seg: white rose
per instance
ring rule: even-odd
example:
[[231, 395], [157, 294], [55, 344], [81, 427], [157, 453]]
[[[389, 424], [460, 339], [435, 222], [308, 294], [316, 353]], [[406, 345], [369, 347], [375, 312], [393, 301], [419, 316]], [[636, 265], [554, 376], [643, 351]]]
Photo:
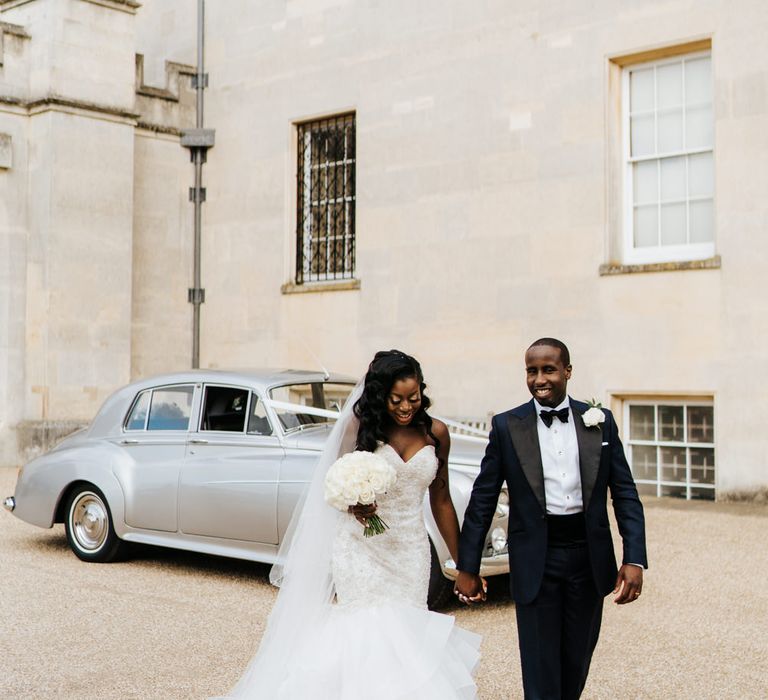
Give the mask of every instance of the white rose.
[[390, 475], [382, 471], [371, 474], [369, 481], [371, 487], [378, 495], [386, 492], [391, 481]]
[[327, 503], [338, 510], [346, 510], [349, 503], [348, 499], [344, 497], [344, 496], [340, 488], [326, 488], [324, 496]]
[[359, 501], [359, 494], [363, 486], [358, 480], [352, 480], [342, 485], [342, 495], [349, 503], [351, 505]]
[[596, 407], [591, 407], [582, 415], [582, 419], [586, 427], [593, 427], [605, 422], [605, 413], [600, 409]]
[[343, 486], [343, 482], [338, 479], [333, 477], [329, 474], [330, 478], [326, 479], [325, 486], [325, 494], [337, 496], [341, 495]]
[[358, 495], [358, 500], [357, 502], [363, 505], [368, 505], [374, 503], [376, 499], [376, 494], [372, 488], [366, 486]]

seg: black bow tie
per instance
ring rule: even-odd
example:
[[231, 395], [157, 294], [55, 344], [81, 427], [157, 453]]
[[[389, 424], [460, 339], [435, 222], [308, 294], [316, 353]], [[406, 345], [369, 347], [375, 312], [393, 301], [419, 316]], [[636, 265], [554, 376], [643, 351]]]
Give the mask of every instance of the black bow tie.
[[568, 422], [569, 412], [569, 407], [565, 407], [557, 411], [553, 410], [544, 411], [542, 410], [539, 415], [547, 428], [551, 427], [554, 418], [557, 417], [561, 422], [566, 423]]

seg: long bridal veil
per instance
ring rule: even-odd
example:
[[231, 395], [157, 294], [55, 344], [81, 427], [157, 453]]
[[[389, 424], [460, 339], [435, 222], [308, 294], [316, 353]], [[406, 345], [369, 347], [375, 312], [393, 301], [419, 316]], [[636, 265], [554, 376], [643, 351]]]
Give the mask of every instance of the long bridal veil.
[[326, 616], [330, 613], [334, 592], [331, 570], [332, 550], [337, 521], [342, 514], [324, 503], [324, 480], [329, 467], [341, 455], [354, 450], [359, 424], [352, 409], [362, 393], [364, 383], [361, 379], [349, 396], [320, 454], [311, 480], [295, 510], [278, 552], [277, 560], [270, 573], [270, 582], [281, 587], [258, 651], [239, 681], [227, 697], [236, 698], [278, 698], [280, 686], [291, 673], [291, 663], [307, 629], [319, 629]]

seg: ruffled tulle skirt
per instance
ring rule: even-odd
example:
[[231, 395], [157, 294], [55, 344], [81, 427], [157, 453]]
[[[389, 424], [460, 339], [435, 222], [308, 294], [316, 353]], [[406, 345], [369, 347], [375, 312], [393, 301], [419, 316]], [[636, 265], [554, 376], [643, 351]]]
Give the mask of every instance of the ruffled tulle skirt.
[[476, 698], [476, 686], [472, 677], [479, 659], [480, 636], [456, 626], [453, 617], [410, 606], [389, 604], [369, 607], [332, 606], [323, 620], [302, 632], [290, 658], [276, 664], [258, 663], [258, 656], [228, 697], [264, 700], [446, 700], [471, 700]]

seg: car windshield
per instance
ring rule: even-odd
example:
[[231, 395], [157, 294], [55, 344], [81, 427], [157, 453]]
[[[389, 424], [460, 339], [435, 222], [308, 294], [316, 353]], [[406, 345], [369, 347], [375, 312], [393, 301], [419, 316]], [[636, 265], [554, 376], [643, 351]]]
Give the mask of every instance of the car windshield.
[[[355, 386], [350, 383], [312, 382], [313, 383], [290, 384], [270, 389], [270, 398], [274, 401], [294, 404], [332, 411], [340, 411], [347, 397]], [[329, 423], [333, 422], [333, 418], [307, 413], [303, 413], [299, 410], [289, 410], [279, 407], [274, 407], [275, 412], [284, 430], [289, 431], [300, 429], [309, 425]]]

